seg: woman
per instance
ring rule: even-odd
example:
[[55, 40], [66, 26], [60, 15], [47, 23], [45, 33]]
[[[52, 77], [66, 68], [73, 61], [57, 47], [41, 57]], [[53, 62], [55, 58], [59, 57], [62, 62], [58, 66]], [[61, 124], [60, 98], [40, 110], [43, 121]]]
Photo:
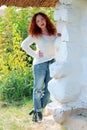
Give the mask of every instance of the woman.
[[[48, 88], [48, 83], [50, 80], [51, 79], [49, 69], [49, 65], [53, 63], [54, 61], [55, 53], [55, 49], [54, 42], [57, 36], [57, 32], [55, 27], [46, 14], [39, 12], [40, 13], [36, 13], [32, 18], [31, 23], [29, 29], [29, 36], [22, 42], [21, 46], [24, 51], [28, 54], [34, 58], [33, 64], [34, 80], [33, 100], [34, 104], [34, 109], [29, 113], [30, 115], [33, 114], [32, 120], [35, 122], [38, 122], [42, 120], [42, 109], [46, 106], [50, 96], [50, 94], [47, 88]], [[31, 49], [30, 45], [34, 43], [36, 43], [36, 46], [37, 50], [35, 51]], [[43, 84], [44, 86], [43, 92], [42, 90]], [[59, 36], [61, 36], [60, 33]]]

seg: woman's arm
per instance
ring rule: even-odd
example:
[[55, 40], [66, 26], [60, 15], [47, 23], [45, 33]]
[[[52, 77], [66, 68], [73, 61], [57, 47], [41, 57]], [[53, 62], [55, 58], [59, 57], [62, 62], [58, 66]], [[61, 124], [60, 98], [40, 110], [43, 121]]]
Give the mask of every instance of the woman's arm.
[[57, 33], [57, 36], [61, 37], [61, 33]]
[[22, 49], [29, 55], [35, 58], [38, 58], [38, 54], [37, 51], [32, 50], [30, 46], [32, 44], [35, 42], [33, 38], [30, 36], [28, 36], [21, 44]]

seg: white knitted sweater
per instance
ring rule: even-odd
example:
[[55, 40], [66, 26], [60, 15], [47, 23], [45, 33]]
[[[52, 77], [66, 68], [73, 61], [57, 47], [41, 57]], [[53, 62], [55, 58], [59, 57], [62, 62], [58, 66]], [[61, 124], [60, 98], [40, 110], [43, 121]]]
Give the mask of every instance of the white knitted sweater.
[[[36, 37], [29, 36], [22, 42], [21, 46], [22, 48], [26, 53], [34, 58], [33, 64], [37, 64], [45, 62], [50, 60], [54, 58], [55, 58], [55, 40], [57, 36], [53, 36], [43, 35], [42, 37], [34, 38]], [[36, 45], [36, 49], [37, 47], [36, 51], [31, 48], [30, 45], [32, 44], [35, 43]], [[41, 51], [43, 53], [43, 57], [39, 57], [39, 53], [37, 52]]]

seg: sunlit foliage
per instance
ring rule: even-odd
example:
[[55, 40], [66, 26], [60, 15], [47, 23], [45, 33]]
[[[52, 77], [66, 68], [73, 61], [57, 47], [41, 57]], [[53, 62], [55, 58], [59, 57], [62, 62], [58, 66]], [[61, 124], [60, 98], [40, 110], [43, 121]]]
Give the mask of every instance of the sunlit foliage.
[[31, 97], [32, 93], [33, 86], [33, 82], [32, 63], [33, 58], [29, 56], [22, 50], [21, 45], [22, 40], [26, 38], [28, 35], [28, 29], [30, 21], [32, 17], [35, 13], [40, 11], [46, 13], [54, 23], [53, 15], [54, 11], [54, 8], [34, 8], [30, 7], [26, 8], [8, 7], [10, 8], [6, 8], [5, 13], [5, 17], [0, 17], [0, 97], [3, 99], [11, 101], [14, 100], [19, 100], [24, 98], [22, 97]]

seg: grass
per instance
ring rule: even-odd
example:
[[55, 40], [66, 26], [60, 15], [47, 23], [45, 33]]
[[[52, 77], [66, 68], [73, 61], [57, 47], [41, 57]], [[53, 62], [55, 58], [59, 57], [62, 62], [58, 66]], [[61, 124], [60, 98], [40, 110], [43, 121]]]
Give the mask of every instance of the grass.
[[0, 102], [0, 130], [31, 130], [31, 124], [32, 126], [31, 118], [28, 114], [28, 113], [32, 108], [32, 101], [25, 100], [23, 101], [18, 103], [18, 102], [10, 104], [5, 102], [3, 103], [4, 102]]
[[48, 119], [48, 118], [43, 121], [44, 122], [40, 124], [36, 123], [33, 123], [31, 117], [32, 119], [32, 117], [28, 115], [29, 111], [32, 109], [33, 105], [32, 100], [30, 100], [24, 99], [23, 101], [10, 103], [6, 102], [1, 102], [0, 100], [0, 130], [48, 130], [49, 127], [49, 130], [66, 130], [62, 128], [61, 129], [59, 125], [58, 124], [56, 128], [55, 125], [55, 121], [53, 121], [50, 119]]

